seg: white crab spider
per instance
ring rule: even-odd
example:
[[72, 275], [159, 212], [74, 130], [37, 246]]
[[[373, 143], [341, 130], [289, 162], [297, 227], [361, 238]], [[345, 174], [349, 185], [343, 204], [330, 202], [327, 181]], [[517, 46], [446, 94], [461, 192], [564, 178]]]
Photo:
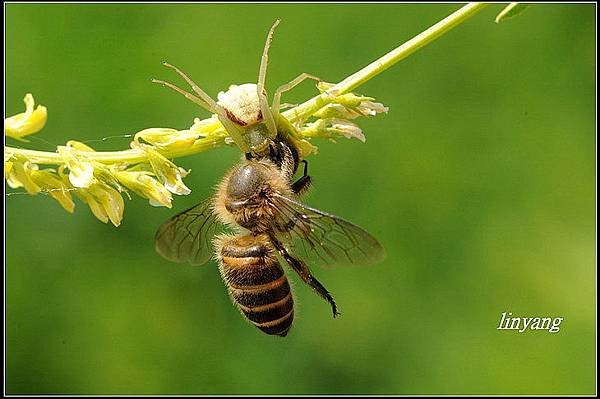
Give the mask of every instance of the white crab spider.
[[264, 88], [268, 61], [268, 53], [274, 31], [281, 20], [276, 20], [268, 34], [262, 55], [257, 84], [231, 85], [227, 91], [219, 93], [216, 102], [184, 73], [178, 68], [166, 62], [162, 63], [177, 72], [189, 84], [196, 95], [190, 93], [166, 81], [152, 79], [152, 82], [161, 84], [176, 91], [203, 108], [216, 115], [227, 131], [241, 150], [245, 153], [258, 150], [260, 143], [253, 143], [249, 145], [243, 136], [250, 131], [257, 133], [263, 137], [274, 138], [277, 134], [277, 122], [279, 118], [281, 106], [280, 102], [282, 93], [290, 90], [306, 79], [321, 80], [316, 77], [307, 73], [303, 73], [288, 83], [279, 87], [275, 92], [271, 107], [269, 108], [267, 94]]

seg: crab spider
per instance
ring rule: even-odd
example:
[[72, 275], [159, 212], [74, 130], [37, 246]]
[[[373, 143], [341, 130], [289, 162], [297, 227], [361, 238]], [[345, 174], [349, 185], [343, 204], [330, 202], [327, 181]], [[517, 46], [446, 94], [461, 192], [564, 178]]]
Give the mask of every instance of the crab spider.
[[[195, 95], [188, 92], [171, 83], [162, 80], [152, 79], [152, 82], [165, 86], [181, 94], [204, 109], [216, 115], [228, 133], [243, 152], [258, 152], [264, 149], [265, 138], [274, 138], [277, 134], [277, 121], [279, 120], [281, 107], [280, 103], [282, 94], [292, 89], [306, 79], [321, 80], [315, 76], [305, 73], [301, 74], [290, 82], [281, 86], [275, 91], [271, 107], [269, 107], [265, 85], [268, 60], [268, 54], [274, 31], [281, 20], [276, 20], [269, 31], [262, 54], [257, 84], [231, 85], [227, 91], [218, 93], [216, 102], [181, 70], [166, 62], [162, 64], [172, 69], [184, 79], [191, 87]], [[249, 137], [250, 145], [244, 137], [247, 133]]]

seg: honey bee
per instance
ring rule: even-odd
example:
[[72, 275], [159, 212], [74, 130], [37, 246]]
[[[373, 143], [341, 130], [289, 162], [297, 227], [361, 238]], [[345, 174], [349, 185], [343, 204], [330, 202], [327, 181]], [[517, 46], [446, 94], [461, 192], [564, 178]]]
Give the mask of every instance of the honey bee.
[[[247, 156], [227, 173], [219, 185], [215, 196], [173, 217], [160, 227], [155, 238], [156, 250], [164, 257], [172, 261], [205, 264], [212, 256], [211, 241], [213, 242], [220, 272], [233, 301], [250, 322], [267, 334], [286, 336], [292, 324], [294, 312], [293, 299], [289, 284], [278, 258], [283, 259], [316, 293], [330, 303], [334, 318], [339, 314], [334, 300], [330, 293], [312, 274], [305, 260], [326, 265], [341, 263], [360, 264], [372, 264], [382, 259], [384, 251], [379, 242], [365, 230], [341, 218], [310, 207], [297, 201], [296, 197], [307, 189], [311, 181], [304, 161], [304, 173], [297, 181], [292, 182], [294, 174], [299, 165], [298, 153], [294, 147], [280, 135], [270, 145], [269, 156], [263, 157]], [[217, 228], [221, 223], [237, 229], [237, 234], [218, 234]]]
[[[244, 156], [222, 179], [213, 197], [171, 218], [158, 229], [155, 238], [155, 247], [158, 253], [168, 260], [199, 265], [207, 263], [214, 256], [218, 263], [220, 273], [233, 302], [251, 323], [267, 334], [285, 337], [290, 330], [294, 316], [294, 303], [292, 293], [281, 260], [295, 271], [304, 282], [329, 303], [334, 317], [339, 315], [336, 303], [327, 289], [313, 275], [307, 265], [362, 264], [372, 264], [381, 260], [385, 254], [382, 245], [365, 230], [339, 217], [308, 206], [298, 201], [298, 197], [307, 191], [311, 183], [307, 162], [300, 159], [299, 152], [293, 140], [277, 125], [280, 95], [310, 75], [304, 74], [276, 91], [272, 107], [268, 107], [264, 85], [268, 47], [277, 21], [269, 33], [263, 54], [258, 83], [233, 86], [225, 93], [220, 93], [216, 102], [209, 97], [181, 71], [171, 66], [189, 83], [200, 98], [162, 81], [157, 82], [172, 88], [218, 115], [228, 133], [232, 134], [231, 125], [248, 142]], [[301, 163], [304, 164], [302, 177], [294, 181], [294, 177]], [[222, 226], [229, 226], [236, 233], [230, 234], [219, 232]]]

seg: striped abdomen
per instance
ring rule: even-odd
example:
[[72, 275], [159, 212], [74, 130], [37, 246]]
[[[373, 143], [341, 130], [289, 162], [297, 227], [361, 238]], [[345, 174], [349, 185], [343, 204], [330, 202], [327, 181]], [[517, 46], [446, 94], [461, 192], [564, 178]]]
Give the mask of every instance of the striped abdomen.
[[235, 237], [227, 236], [221, 237], [217, 246], [221, 275], [227, 286], [231, 297], [234, 302], [250, 322], [266, 333], [272, 335], [286, 336], [291, 326], [293, 319], [293, 301], [291, 291], [286, 277], [276, 257], [272, 246], [266, 237], [248, 235]]

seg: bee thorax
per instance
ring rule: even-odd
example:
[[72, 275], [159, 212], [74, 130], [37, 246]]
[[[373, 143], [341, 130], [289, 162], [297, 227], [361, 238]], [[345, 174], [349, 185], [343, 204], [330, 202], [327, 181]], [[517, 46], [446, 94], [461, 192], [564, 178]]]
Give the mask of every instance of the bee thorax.
[[255, 163], [250, 163], [242, 165], [234, 171], [229, 180], [227, 187], [227, 195], [234, 200], [249, 198], [258, 194], [265, 182], [266, 177], [260, 165]]
[[274, 198], [275, 194], [291, 196], [291, 190], [289, 182], [281, 169], [268, 160], [244, 160], [228, 173], [219, 186], [215, 201], [215, 210], [220, 221], [226, 224], [234, 226], [240, 226], [254, 233], [262, 233], [268, 231], [273, 223], [273, 219], [277, 212]]

